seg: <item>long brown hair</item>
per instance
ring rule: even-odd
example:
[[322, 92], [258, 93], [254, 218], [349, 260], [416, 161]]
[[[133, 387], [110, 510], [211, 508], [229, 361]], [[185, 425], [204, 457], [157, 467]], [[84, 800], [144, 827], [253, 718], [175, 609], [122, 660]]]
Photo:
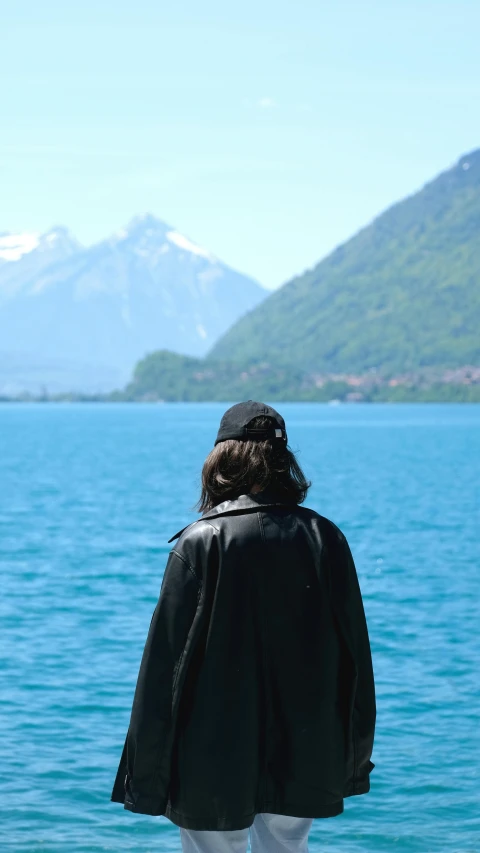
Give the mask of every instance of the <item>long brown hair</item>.
[[[221, 442], [215, 446], [206, 459], [203, 466], [201, 495], [197, 505], [198, 511], [203, 512], [212, 508], [224, 501], [234, 499], [240, 495], [250, 493], [254, 485], [259, 492], [268, 489], [276, 499], [282, 502], [299, 504], [304, 501], [311, 482], [307, 480], [291, 449], [283, 444], [279, 447], [270, 440], [244, 440], [230, 439]], [[268, 427], [271, 423], [271, 418], [260, 416], [255, 418], [249, 423], [249, 427], [258, 429]]]

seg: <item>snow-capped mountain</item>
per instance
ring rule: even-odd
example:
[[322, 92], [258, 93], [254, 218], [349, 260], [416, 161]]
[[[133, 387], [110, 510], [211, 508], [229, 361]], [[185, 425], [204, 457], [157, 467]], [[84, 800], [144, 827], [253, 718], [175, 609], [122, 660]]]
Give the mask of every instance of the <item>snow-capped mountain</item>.
[[23, 233], [0, 233], [0, 310], [3, 303], [18, 295], [42, 270], [65, 259], [79, 250], [80, 245], [65, 227], [56, 227], [43, 234], [27, 232]]
[[29, 254], [32, 258], [43, 259], [46, 264], [59, 259], [77, 250], [80, 246], [65, 227], [56, 227], [43, 234], [34, 232], [16, 233], [0, 233], [0, 265], [5, 263], [19, 261]]
[[[149, 214], [132, 220], [128, 226], [108, 239], [88, 248], [81, 247], [64, 228], [56, 228], [44, 235], [20, 234], [0, 234], [0, 389], [27, 387], [38, 390], [38, 363], [48, 364], [42, 383], [52, 390], [102, 390], [120, 385], [129, 379], [135, 362], [149, 351], [164, 348], [191, 355], [203, 355], [232, 323], [262, 300], [267, 293], [257, 282], [233, 270], [174, 229]], [[13, 364], [23, 364], [22, 376], [8, 369], [9, 353]], [[27, 380], [29, 359], [32, 364], [32, 380]]]

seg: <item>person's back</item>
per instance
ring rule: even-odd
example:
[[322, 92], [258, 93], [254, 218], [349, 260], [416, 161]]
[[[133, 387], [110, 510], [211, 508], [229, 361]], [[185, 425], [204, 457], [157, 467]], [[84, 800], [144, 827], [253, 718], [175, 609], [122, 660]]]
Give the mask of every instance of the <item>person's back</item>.
[[185, 831], [248, 831], [259, 815], [284, 816], [300, 819], [335, 816], [343, 811], [343, 797], [368, 792], [375, 717], [375, 697], [368, 635], [355, 568], [345, 537], [331, 521], [299, 505], [309, 486], [287, 447], [283, 421], [273, 409], [249, 402], [230, 409], [224, 417], [214, 450], [203, 468], [202, 518], [175, 536], [143, 656], [127, 738], [112, 797], [134, 812], [165, 815]]

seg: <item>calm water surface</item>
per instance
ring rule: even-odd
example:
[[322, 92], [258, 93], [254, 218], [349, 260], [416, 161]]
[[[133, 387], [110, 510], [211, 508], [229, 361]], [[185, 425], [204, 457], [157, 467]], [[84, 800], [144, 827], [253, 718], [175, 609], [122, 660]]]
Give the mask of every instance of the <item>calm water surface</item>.
[[[201, 464], [212, 445], [224, 404], [123, 405], [0, 405], [0, 534], [2, 642], [0, 653], [2, 748], [0, 848], [4, 851], [58, 853], [97, 851], [179, 851], [178, 829], [166, 819], [133, 815], [108, 801], [127, 725], [139, 662], [169, 549], [167, 538], [193, 518]], [[370, 795], [347, 800], [344, 816], [313, 823], [311, 853], [375, 853], [385, 851], [478, 853], [480, 849], [479, 626], [479, 508], [480, 406], [386, 406], [290, 404], [279, 406], [286, 419], [291, 444], [314, 484], [306, 503], [334, 520], [347, 534], [356, 560], [371, 634], [378, 694], [378, 730]]]

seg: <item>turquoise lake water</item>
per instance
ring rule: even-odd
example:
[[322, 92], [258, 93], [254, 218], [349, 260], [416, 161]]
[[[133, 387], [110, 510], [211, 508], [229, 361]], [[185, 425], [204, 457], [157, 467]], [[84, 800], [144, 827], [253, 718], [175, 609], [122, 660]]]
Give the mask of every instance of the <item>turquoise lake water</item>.
[[[197, 497], [201, 463], [211, 448], [225, 404], [121, 405], [0, 405], [0, 559], [2, 570], [0, 677], [2, 750], [0, 848], [8, 852], [179, 851], [179, 830], [166, 819], [132, 815], [108, 801], [128, 722], [139, 662], [170, 546], [167, 538], [196, 516], [191, 508]], [[378, 698], [378, 723], [371, 794], [346, 800], [343, 816], [313, 823], [309, 850], [348, 853], [385, 851], [478, 853], [480, 846], [480, 628], [479, 515], [480, 405], [351, 405], [287, 404], [277, 406], [286, 418], [290, 443], [314, 485], [305, 503], [338, 523], [349, 539], [357, 565], [371, 637]]]

